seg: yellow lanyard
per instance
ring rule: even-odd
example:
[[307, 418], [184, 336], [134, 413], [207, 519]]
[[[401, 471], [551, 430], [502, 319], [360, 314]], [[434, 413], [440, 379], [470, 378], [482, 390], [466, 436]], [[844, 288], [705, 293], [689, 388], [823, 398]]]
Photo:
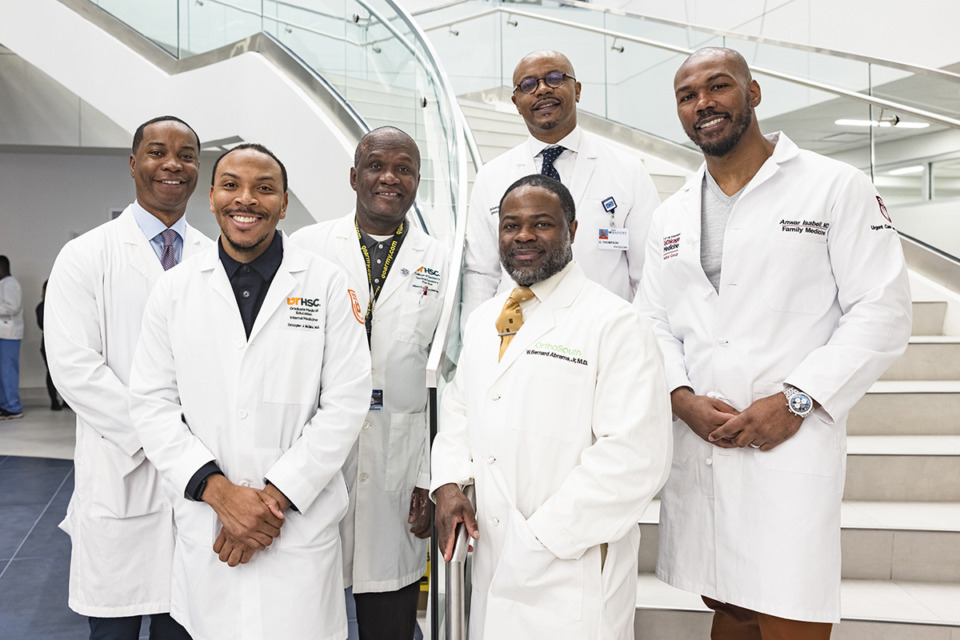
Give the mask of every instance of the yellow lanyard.
[[373, 304], [380, 292], [392, 265], [404, 233], [404, 223], [402, 222], [396, 230], [381, 271], [379, 283], [374, 287], [370, 254], [365, 245], [358, 224], [355, 218], [355, 225], [362, 255], [365, 261], [370, 293], [365, 319], [368, 335], [371, 330]]

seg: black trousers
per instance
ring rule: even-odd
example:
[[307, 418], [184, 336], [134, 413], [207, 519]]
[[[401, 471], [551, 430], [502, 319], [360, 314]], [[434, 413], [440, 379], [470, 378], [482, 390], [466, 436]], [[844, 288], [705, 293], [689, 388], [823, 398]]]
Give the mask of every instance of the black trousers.
[[387, 592], [354, 594], [360, 640], [412, 640], [416, 625], [417, 605], [419, 597], [419, 580], [396, 591]]
[[[140, 636], [141, 623], [142, 615], [117, 618], [105, 618], [89, 617], [90, 635], [90, 640], [137, 640]], [[150, 640], [191, 640], [190, 636], [182, 626], [167, 613], [150, 615]]]

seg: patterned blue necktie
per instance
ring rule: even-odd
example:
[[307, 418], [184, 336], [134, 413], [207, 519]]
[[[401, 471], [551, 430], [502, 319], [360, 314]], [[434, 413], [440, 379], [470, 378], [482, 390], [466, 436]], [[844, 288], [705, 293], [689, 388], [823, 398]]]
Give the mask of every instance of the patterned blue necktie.
[[541, 170], [541, 174], [545, 175], [554, 179], [560, 182], [560, 178], [559, 174], [554, 166], [554, 163], [561, 153], [566, 150], [564, 146], [554, 146], [552, 147], [548, 147], [542, 150], [541, 155], [543, 161]]

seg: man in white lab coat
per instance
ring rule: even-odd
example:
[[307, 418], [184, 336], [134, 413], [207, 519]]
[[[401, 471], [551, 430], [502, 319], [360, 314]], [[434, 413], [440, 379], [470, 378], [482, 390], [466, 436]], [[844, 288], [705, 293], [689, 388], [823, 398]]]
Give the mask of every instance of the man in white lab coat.
[[[638, 520], [664, 481], [670, 458], [670, 410], [660, 355], [650, 326], [631, 305], [587, 278], [572, 256], [571, 245], [578, 230], [573, 199], [563, 184], [542, 175], [530, 175], [514, 183], [499, 203], [499, 252], [505, 269], [520, 286], [483, 304], [469, 319], [457, 373], [442, 399], [440, 430], [432, 449], [432, 491], [437, 503], [438, 542], [446, 560], [451, 557], [455, 524], [463, 521], [474, 540], [473, 591], [470, 622], [471, 639], [627, 640], [634, 637], [639, 535]], [[476, 514], [460, 489], [473, 482], [477, 490]]]
[[50, 371], [59, 391], [77, 415], [75, 490], [61, 527], [72, 537], [69, 607], [90, 618], [91, 638], [140, 638], [141, 615], [151, 615], [151, 638], [187, 638], [186, 632], [170, 616], [170, 579], [174, 542], [174, 522], [169, 502], [163, 497], [156, 468], [146, 460], [129, 413], [130, 368], [148, 294], [164, 270], [209, 246], [211, 241], [187, 224], [183, 215], [197, 183], [200, 147], [198, 136], [186, 123], [172, 116], [160, 116], [141, 125], [134, 135], [130, 166], [136, 189], [136, 200], [118, 217], [69, 242], [60, 252], [49, 279], [45, 308], [45, 342]]
[[840, 615], [840, 507], [845, 471], [845, 420], [850, 409], [907, 345], [911, 321], [910, 296], [899, 238], [875, 189], [861, 172], [844, 164], [797, 148], [783, 133], [762, 136], [754, 113], [762, 94], [743, 57], [733, 50], [709, 48], [691, 54], [674, 76], [678, 115], [687, 134], [704, 151], [705, 165], [685, 186], [658, 209], [651, 227], [646, 264], [637, 305], [651, 318], [664, 356], [674, 415], [675, 452], [671, 473], [662, 496], [658, 577], [674, 586], [701, 594], [714, 614], [713, 639], [828, 638]]
[[426, 543], [432, 529], [432, 505], [428, 497], [429, 482], [426, 362], [438, 321], [447, 273], [447, 252], [444, 246], [412, 225], [408, 213], [416, 198], [421, 157], [413, 138], [395, 127], [383, 127], [367, 133], [358, 144], [349, 182], [357, 194], [355, 211], [342, 218], [306, 227], [291, 236], [292, 241], [337, 263], [346, 272], [349, 288], [357, 293], [359, 313], [364, 314], [372, 363], [373, 387], [369, 410], [358, 439], [343, 469], [350, 497], [350, 508], [340, 527], [344, 550], [344, 580], [355, 598], [360, 640], [409, 640], [414, 636], [420, 579], [426, 568]]
[[471, 194], [466, 238], [462, 301], [462, 324], [480, 303], [513, 287], [513, 282], [502, 271], [497, 252], [498, 204], [506, 188], [517, 179], [528, 174], [541, 173], [561, 181], [571, 192], [575, 202], [580, 231], [573, 247], [574, 257], [588, 278], [599, 283], [625, 300], [632, 301], [642, 273], [645, 240], [652, 213], [660, 201], [656, 188], [641, 161], [577, 126], [577, 103], [580, 99], [581, 85], [568, 58], [557, 51], [535, 51], [524, 57], [516, 66], [513, 76], [514, 90], [512, 99], [530, 134], [528, 140], [483, 166], [478, 173]]
[[23, 335], [22, 293], [19, 282], [11, 275], [9, 257], [0, 254], [0, 420], [5, 420], [22, 418], [22, 406], [19, 391], [19, 363], [20, 345]]
[[340, 640], [346, 636], [338, 523], [347, 509], [347, 493], [340, 470], [359, 432], [370, 398], [370, 359], [344, 277], [335, 264], [292, 245], [276, 228], [287, 207], [287, 173], [278, 159], [262, 145], [243, 144], [223, 154], [215, 165], [209, 203], [222, 231], [218, 244], [160, 280], [149, 299], [131, 376], [131, 415], [147, 456], [160, 471], [177, 520], [171, 613], [195, 638], [207, 640]]

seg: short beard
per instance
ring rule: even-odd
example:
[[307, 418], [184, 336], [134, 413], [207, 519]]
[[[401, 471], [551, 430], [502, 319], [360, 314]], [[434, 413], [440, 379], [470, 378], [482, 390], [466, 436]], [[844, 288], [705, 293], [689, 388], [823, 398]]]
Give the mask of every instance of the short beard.
[[563, 251], [559, 251], [548, 256], [547, 260], [538, 268], [534, 270], [523, 270], [511, 267], [503, 253], [500, 254], [501, 263], [508, 274], [519, 286], [527, 286], [543, 281], [560, 272], [573, 258], [572, 249], [568, 234]]
[[726, 155], [734, 149], [752, 123], [752, 114], [748, 108], [745, 118], [737, 118], [732, 122], [738, 127], [727, 137], [722, 139], [706, 142], [699, 142], [691, 136], [691, 140], [699, 147], [704, 154], [713, 157], [721, 157]]

